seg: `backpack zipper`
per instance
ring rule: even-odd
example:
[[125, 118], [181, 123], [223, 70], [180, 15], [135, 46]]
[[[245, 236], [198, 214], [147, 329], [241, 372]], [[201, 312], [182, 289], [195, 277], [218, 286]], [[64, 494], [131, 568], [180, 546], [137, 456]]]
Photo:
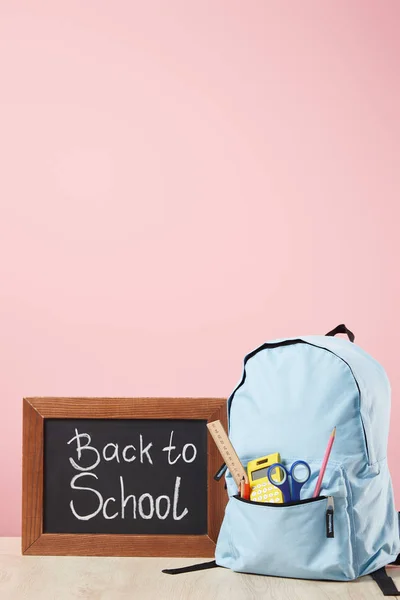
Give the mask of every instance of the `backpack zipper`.
[[287, 503], [278, 503], [260, 502], [244, 499], [237, 494], [232, 496], [234, 498], [242, 502], [253, 505], [265, 506], [277, 508], [280, 508], [289, 506], [293, 506], [305, 504], [322, 501], [327, 499], [327, 496], [319, 496], [315, 498], [308, 498], [300, 500], [285, 502]]
[[357, 380], [351, 367], [347, 361], [333, 351], [301, 339], [293, 339], [280, 342], [265, 343], [247, 355], [244, 360], [243, 377], [228, 399], [228, 434], [229, 436], [230, 422], [230, 415], [232, 402], [236, 393], [244, 383], [246, 379], [246, 365], [249, 359], [256, 355], [259, 352], [266, 349], [271, 349], [283, 346], [295, 345], [299, 343], [311, 346], [330, 353], [346, 364], [352, 376], [357, 388], [359, 401], [359, 414], [362, 427], [364, 443], [365, 443], [365, 451], [368, 465], [371, 465], [367, 436], [361, 412], [361, 391]]

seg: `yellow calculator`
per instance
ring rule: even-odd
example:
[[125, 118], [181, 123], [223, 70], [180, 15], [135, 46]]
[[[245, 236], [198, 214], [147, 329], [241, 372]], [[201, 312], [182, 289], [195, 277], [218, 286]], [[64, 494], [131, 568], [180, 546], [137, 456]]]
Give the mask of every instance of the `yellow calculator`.
[[[267, 475], [269, 467], [275, 463], [281, 463], [280, 453], [274, 453], [251, 461], [247, 464], [247, 471], [251, 490], [250, 499], [252, 501], [267, 503], [283, 503], [283, 496], [281, 490], [277, 487], [271, 484]], [[279, 482], [282, 480], [281, 469], [276, 469], [277, 473], [274, 474], [274, 479]]]

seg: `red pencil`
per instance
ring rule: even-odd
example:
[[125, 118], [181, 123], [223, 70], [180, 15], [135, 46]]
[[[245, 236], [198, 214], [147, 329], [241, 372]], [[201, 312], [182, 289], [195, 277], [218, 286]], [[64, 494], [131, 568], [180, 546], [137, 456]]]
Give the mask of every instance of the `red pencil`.
[[240, 488], [240, 496], [245, 499], [248, 500], [250, 499], [250, 487], [249, 483], [246, 483], [244, 478], [243, 476], [241, 481]]
[[335, 437], [336, 431], [336, 427], [335, 427], [330, 437], [326, 451], [324, 456], [322, 465], [316, 485], [313, 496], [315, 499], [319, 495], [321, 488], [322, 482], [331, 451], [332, 447]]

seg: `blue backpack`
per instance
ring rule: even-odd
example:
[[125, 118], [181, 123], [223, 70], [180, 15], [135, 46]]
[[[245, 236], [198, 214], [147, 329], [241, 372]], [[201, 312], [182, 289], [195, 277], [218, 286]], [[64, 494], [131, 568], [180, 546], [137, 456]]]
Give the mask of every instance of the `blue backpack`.
[[[391, 480], [387, 462], [387, 448], [390, 413], [390, 385], [384, 369], [370, 356], [354, 343], [354, 335], [342, 324], [325, 336], [308, 336], [265, 343], [245, 357], [242, 378], [228, 400], [228, 417], [229, 437], [244, 467], [251, 460], [276, 452], [280, 453], [283, 465], [289, 468], [298, 459], [306, 461], [311, 469], [311, 476], [301, 489], [300, 499], [287, 504], [259, 503], [239, 497], [237, 487], [230, 473], [225, 474], [229, 499], [216, 547], [215, 564], [235, 571], [283, 577], [348, 581], [370, 573], [380, 586], [385, 596], [399, 593], [383, 567], [396, 562], [400, 551], [399, 520], [395, 507]], [[319, 497], [312, 497], [330, 434], [335, 426], [336, 434]], [[333, 336], [338, 333], [346, 333], [351, 341]]]

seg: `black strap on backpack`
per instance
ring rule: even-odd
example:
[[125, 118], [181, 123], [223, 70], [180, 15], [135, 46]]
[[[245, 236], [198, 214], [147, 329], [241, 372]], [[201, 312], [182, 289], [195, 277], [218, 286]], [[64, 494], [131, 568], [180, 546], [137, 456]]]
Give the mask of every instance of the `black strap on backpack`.
[[[370, 574], [378, 585], [384, 596], [396, 596], [400, 595], [395, 583], [391, 577], [387, 573], [385, 567], [383, 567]], [[162, 570], [163, 573], [173, 575], [199, 571], [219, 567], [214, 560], [208, 562], [195, 564], [190, 566], [172, 569], [166, 569]], [[399, 556], [393, 564], [400, 564], [400, 554]]]
[[172, 575], [185, 573], [204, 570], [218, 567], [219, 565], [216, 564], [215, 560], [206, 562], [179, 568], [171, 569], [166, 569], [162, 570], [163, 573]]
[[[400, 595], [400, 593], [397, 588], [395, 583], [391, 577], [387, 573], [385, 567], [381, 567], [381, 568], [370, 574], [378, 585], [384, 596], [396, 596]], [[399, 559], [398, 558], [395, 562], [396, 565]]]
[[354, 333], [347, 328], [344, 324], [340, 324], [332, 330], [325, 334], [327, 336], [334, 336], [338, 334], [346, 334], [351, 342], [355, 342], [355, 337]]

